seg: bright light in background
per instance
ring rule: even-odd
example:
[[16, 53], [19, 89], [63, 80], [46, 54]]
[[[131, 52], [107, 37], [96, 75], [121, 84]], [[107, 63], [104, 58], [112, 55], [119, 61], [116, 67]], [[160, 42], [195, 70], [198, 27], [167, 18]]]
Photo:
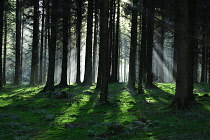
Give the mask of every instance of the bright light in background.
[[130, 3], [130, 0], [122, 0], [122, 2], [129, 3]]

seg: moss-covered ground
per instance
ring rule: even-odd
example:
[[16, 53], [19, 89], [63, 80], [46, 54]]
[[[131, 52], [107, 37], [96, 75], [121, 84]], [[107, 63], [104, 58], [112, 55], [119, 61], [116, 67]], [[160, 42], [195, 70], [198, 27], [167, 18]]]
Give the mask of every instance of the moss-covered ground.
[[175, 84], [156, 83], [157, 89], [145, 89], [145, 95], [138, 95], [134, 92], [129, 91], [124, 83], [109, 84], [109, 94], [108, 96], [110, 103], [103, 105], [99, 104], [99, 92], [95, 90], [95, 86], [90, 87], [86, 86], [71, 85], [69, 88], [61, 89], [57, 89], [56, 93], [60, 93], [61, 90], [68, 94], [67, 98], [58, 99], [54, 96], [54, 93], [41, 93], [43, 86], [37, 87], [22, 86], [20, 87], [8, 85], [4, 86], [4, 88], [0, 90], [0, 140], [31, 140], [35, 139], [44, 140], [124, 140], [210, 140], [210, 96], [210, 86], [206, 84], [199, 84], [195, 85], [194, 93], [196, 94], [197, 105], [192, 107], [193, 110], [189, 111], [177, 111], [165, 109], [169, 106], [173, 99], [175, 88]]

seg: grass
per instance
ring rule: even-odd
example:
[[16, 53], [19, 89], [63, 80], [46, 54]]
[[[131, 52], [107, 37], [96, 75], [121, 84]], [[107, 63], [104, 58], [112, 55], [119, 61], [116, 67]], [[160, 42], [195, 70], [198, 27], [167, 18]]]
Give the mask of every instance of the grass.
[[165, 107], [169, 106], [172, 101], [175, 89], [175, 84], [156, 83], [157, 89], [145, 89], [145, 94], [141, 95], [131, 92], [127, 89], [124, 83], [109, 84], [109, 99], [110, 103], [106, 105], [102, 105], [98, 104], [99, 98], [99, 93], [95, 90], [95, 86], [88, 87], [86, 86], [71, 85], [70, 88], [62, 89], [58, 89], [57, 92], [62, 90], [68, 93], [68, 98], [60, 99], [53, 98], [51, 93], [40, 93], [43, 87], [32, 87], [24, 86], [20, 87], [7, 85], [0, 91], [0, 140], [31, 140], [35, 139], [44, 140], [99, 140], [140, 140], [178, 140], [206, 140], [210, 139], [210, 122], [209, 118], [210, 114], [210, 97], [202, 97], [206, 94], [210, 95], [210, 90], [209, 85], [203, 83], [201, 84], [196, 84], [194, 92], [197, 94], [196, 99], [200, 104], [196, 106], [193, 106], [193, 112], [185, 111], [172, 111], [164, 109]]

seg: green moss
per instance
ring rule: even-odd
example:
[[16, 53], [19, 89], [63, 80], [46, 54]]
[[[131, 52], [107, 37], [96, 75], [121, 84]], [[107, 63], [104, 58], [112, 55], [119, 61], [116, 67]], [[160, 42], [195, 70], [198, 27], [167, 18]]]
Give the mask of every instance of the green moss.
[[106, 105], [102, 105], [98, 104], [99, 98], [99, 94], [95, 90], [95, 85], [91, 86], [87, 86], [71, 85], [70, 88], [58, 89], [68, 93], [70, 97], [63, 99], [48, 98], [45, 93], [39, 93], [43, 87], [32, 87], [24, 86], [20, 87], [8, 85], [1, 90], [0, 95], [0, 139], [10, 140], [17, 139], [64, 140], [68, 139], [81, 140], [105, 139], [116, 140], [125, 140], [130, 139], [134, 140], [143, 139], [147, 140], [170, 139], [190, 139], [194, 140], [201, 139], [210, 139], [210, 124], [209, 120], [210, 112], [210, 102], [208, 97], [202, 97], [202, 95], [210, 93], [210, 90], [207, 84], [196, 84], [194, 92], [200, 95], [195, 99], [201, 104], [193, 107], [194, 112], [186, 112], [182, 111], [174, 112], [162, 109], [169, 106], [173, 98], [175, 91], [175, 84], [155, 83], [158, 89], [145, 89], [145, 95], [140, 95], [129, 92], [124, 83], [115, 83], [109, 85], [109, 99], [110, 103]]

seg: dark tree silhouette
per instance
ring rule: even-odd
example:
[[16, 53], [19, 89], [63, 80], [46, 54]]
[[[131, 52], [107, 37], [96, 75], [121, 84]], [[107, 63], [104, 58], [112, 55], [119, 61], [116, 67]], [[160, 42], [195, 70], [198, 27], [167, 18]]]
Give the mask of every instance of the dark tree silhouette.
[[189, 80], [192, 80], [191, 75], [192, 77], [191, 71], [190, 73], [192, 66], [192, 55], [188, 52], [191, 52], [190, 43], [189, 31], [190, 25], [189, 26], [190, 8], [190, 0], [178, 0], [177, 3], [178, 3], [177, 16], [177, 21], [175, 27], [176, 30], [178, 35], [175, 41], [178, 46], [176, 46], [178, 50], [177, 57], [177, 70], [176, 87], [176, 91], [174, 99], [170, 107], [180, 109], [189, 109], [190, 107], [190, 101], [192, 100], [193, 94], [193, 89], [192, 82]]
[[76, 40], [77, 56], [77, 67], [76, 82], [77, 84], [81, 84], [80, 73], [81, 75], [80, 70], [80, 57], [81, 41], [81, 35], [82, 19], [82, 2], [83, 4], [82, 0], [77, 0], [76, 3], [76, 9], [77, 9], [76, 13], [77, 17], [76, 24]]
[[69, 34], [68, 36], [69, 26], [69, 5], [71, 4], [66, 1], [68, 0], [63, 0], [63, 19], [62, 23], [63, 25], [62, 29], [63, 35], [63, 51], [62, 66], [61, 80], [59, 84], [59, 87], [66, 87], [68, 86], [67, 81], [67, 70], [68, 54], [68, 38]]
[[38, 43], [39, 45], [39, 0], [35, 0], [34, 3], [34, 16], [33, 20], [34, 18], [33, 25], [33, 34], [32, 51], [31, 67], [30, 84], [30, 85], [34, 85], [38, 84], [38, 70], [39, 56], [38, 58], [39, 51], [38, 53], [39, 48]]
[[4, 13], [3, 15], [4, 11], [4, 0], [1, 0], [0, 3], [0, 89], [2, 86], [2, 82], [3, 84], [2, 77], [2, 49], [3, 39], [2, 41], [3, 37], [3, 19]]
[[58, 5], [57, 0], [52, 0], [52, 9], [51, 26], [51, 38], [47, 38], [50, 39], [50, 44], [48, 44], [49, 52], [48, 50], [49, 56], [49, 65], [48, 70], [47, 81], [45, 86], [43, 90], [44, 91], [54, 91], [55, 89], [54, 84], [54, 80], [55, 64], [55, 58], [56, 46], [57, 30], [57, 3]]
[[20, 11], [20, 4], [19, 0], [16, 0], [16, 40], [15, 55], [15, 72], [14, 83], [15, 85], [19, 85], [21, 81], [20, 74], [21, 68], [20, 70], [21, 66], [21, 57], [19, 56], [21, 56], [20, 52], [21, 44], [20, 40], [21, 42], [21, 26]]
[[149, 0], [147, 4], [148, 5], [148, 9], [147, 24], [147, 78], [146, 87], [150, 88], [154, 86], [152, 82], [153, 82], [152, 64], [152, 57], [154, 42], [153, 38], [154, 34], [154, 13], [155, 7], [154, 2], [156, 1], [152, 0]]
[[100, 2], [100, 43], [101, 55], [100, 55], [102, 63], [103, 63], [102, 68], [102, 78], [101, 87], [100, 100], [101, 103], [105, 103], [108, 102], [107, 96], [108, 94], [108, 80], [109, 74], [108, 65], [108, 49], [109, 35], [108, 28], [109, 10], [109, 2], [108, 0], [104, 0]]
[[85, 69], [84, 82], [82, 82], [86, 85], [91, 85], [92, 83], [92, 38], [93, 34], [92, 36], [93, 30], [92, 32], [93, 24], [93, 0], [88, 0], [88, 9], [87, 26], [87, 33], [86, 44], [86, 48], [85, 65]]
[[41, 21], [42, 19], [41, 30], [41, 41], [40, 52], [40, 56], [39, 65], [40, 63], [39, 70], [39, 83], [42, 84], [43, 82], [43, 71], [44, 73], [43, 68], [43, 59], [44, 45], [44, 38], [45, 24], [45, 0], [43, 0], [42, 5], [42, 16]]
[[130, 50], [129, 67], [129, 75], [128, 84], [128, 88], [133, 89], [135, 89], [136, 75], [136, 68], [135, 70], [136, 62], [136, 58], [137, 42], [137, 20], [138, 12], [136, 7], [138, 3], [138, 0], [133, 0], [132, 16], [132, 20], [131, 35], [131, 43]]

